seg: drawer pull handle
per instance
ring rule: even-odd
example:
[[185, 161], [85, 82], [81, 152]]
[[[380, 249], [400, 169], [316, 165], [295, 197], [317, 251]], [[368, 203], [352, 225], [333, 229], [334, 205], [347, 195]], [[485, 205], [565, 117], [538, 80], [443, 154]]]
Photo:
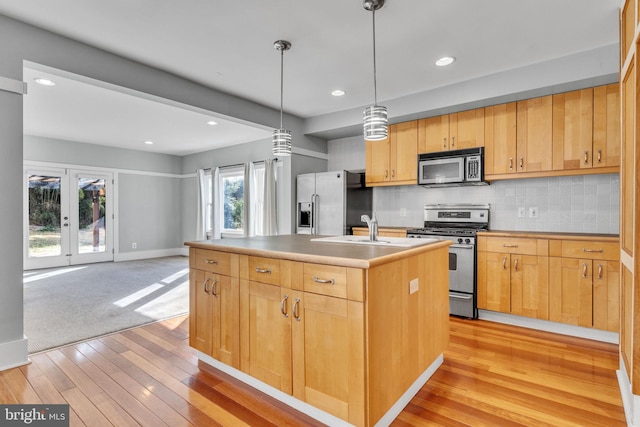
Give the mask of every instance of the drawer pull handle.
[[203, 289], [205, 293], [210, 294], [210, 289], [207, 289], [207, 285], [210, 281], [210, 277], [207, 277], [204, 282], [203, 285]]
[[286, 293], [281, 301], [280, 309], [281, 307], [281, 312], [284, 317], [288, 317], [287, 306], [288, 295]]
[[588, 277], [588, 268], [586, 263], [584, 263], [583, 266], [583, 276], [581, 277], [586, 278]]
[[218, 263], [218, 261], [216, 260], [205, 259], [205, 262], [208, 264], [217, 265]]
[[507, 257], [503, 257], [503, 270], [506, 270], [507, 268]]
[[260, 267], [256, 267], [255, 271], [258, 273], [262, 273], [271, 274], [272, 272], [272, 270], [270, 269], [261, 269]]
[[604, 250], [602, 249], [591, 249], [583, 248], [583, 252], [588, 253], [603, 253]]
[[508, 248], [518, 248], [518, 244], [503, 244], [503, 247]]
[[295, 301], [293, 307], [293, 316], [297, 322], [301, 320], [299, 313], [299, 306], [300, 300], [299, 298], [295, 298]]
[[517, 257], [514, 261], [514, 269], [517, 273], [518, 269], [518, 263], [519, 259]]
[[313, 278], [314, 281], [318, 283], [325, 284], [329, 284], [334, 285], [335, 283], [335, 282], [334, 278], [328, 279], [330, 280], [321, 279], [314, 275]]
[[598, 264], [598, 268], [597, 279], [601, 280], [603, 277], [603, 266], [602, 264]]

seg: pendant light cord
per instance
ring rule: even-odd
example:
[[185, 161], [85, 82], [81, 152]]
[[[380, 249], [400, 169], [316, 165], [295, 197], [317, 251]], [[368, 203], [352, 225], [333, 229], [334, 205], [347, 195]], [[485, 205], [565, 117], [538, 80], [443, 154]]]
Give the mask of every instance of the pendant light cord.
[[281, 85], [280, 102], [280, 129], [284, 128], [283, 127], [283, 66], [284, 48], [280, 48], [281, 58], [281, 77], [280, 81]]
[[372, 8], [373, 24], [373, 74], [374, 80], [373, 78], [374, 84], [374, 106], [377, 106], [377, 93], [376, 70], [376, 40], [375, 33], [376, 35], [375, 26], [375, 7]]

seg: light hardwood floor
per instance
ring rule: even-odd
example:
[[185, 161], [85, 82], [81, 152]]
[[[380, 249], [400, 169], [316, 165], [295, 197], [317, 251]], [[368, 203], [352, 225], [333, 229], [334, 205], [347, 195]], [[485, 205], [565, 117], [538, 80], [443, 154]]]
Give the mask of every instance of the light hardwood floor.
[[[132, 425], [155, 426], [312, 426], [321, 424], [216, 370], [199, 365], [194, 353], [188, 346], [188, 318], [181, 317], [34, 355], [30, 365], [0, 372], [0, 403], [70, 403], [72, 426]], [[618, 362], [617, 346], [476, 320], [451, 319], [451, 343], [442, 366], [395, 420], [393, 426], [626, 426], [615, 372]]]

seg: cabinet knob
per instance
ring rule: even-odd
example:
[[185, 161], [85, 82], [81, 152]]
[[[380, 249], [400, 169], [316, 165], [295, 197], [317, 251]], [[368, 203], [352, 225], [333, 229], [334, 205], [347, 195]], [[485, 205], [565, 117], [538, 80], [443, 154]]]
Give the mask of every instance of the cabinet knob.
[[520, 157], [520, 161], [519, 163], [520, 169], [523, 169], [524, 165], [524, 158], [522, 157]]
[[286, 293], [281, 301], [280, 308], [281, 308], [281, 312], [284, 317], [288, 317], [287, 304], [288, 296]]
[[446, 149], [447, 148], [446, 139], [448, 138], [444, 137], [443, 138], [443, 149]]
[[584, 154], [584, 164], [587, 165], [588, 163], [589, 155], [589, 151], [585, 151]]
[[513, 158], [511, 158], [513, 157], [509, 158], [509, 170], [512, 170], [513, 168]]
[[584, 263], [583, 266], [583, 273], [582, 277], [585, 278], [589, 277], [588, 276], [588, 268], [587, 263]]
[[514, 261], [514, 271], [518, 272], [516, 271], [518, 271], [518, 264], [519, 260], [517, 257]]
[[507, 257], [503, 257], [503, 270], [506, 270], [507, 268]]
[[600, 164], [602, 159], [602, 150], [598, 150], [597, 153], [597, 163]]
[[603, 278], [603, 266], [602, 264], [598, 264], [598, 266], [597, 279], [600, 280]]
[[207, 287], [207, 285], [210, 281], [210, 277], [207, 277], [204, 282], [203, 285], [203, 289], [205, 293], [210, 294], [210, 290]]
[[300, 299], [298, 298], [296, 298], [293, 307], [293, 317], [294, 317], [296, 321], [300, 321], [299, 308]]
[[454, 148], [455, 146], [455, 137], [451, 137], [451, 148]]

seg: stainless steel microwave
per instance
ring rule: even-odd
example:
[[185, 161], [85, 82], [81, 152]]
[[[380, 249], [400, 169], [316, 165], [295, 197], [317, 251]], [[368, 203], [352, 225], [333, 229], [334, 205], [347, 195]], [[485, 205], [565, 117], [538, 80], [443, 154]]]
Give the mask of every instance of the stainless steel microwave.
[[418, 184], [427, 187], [436, 187], [462, 185], [485, 185], [488, 183], [484, 181], [484, 147], [477, 147], [468, 149], [446, 151], [431, 153], [423, 153], [418, 155]]

